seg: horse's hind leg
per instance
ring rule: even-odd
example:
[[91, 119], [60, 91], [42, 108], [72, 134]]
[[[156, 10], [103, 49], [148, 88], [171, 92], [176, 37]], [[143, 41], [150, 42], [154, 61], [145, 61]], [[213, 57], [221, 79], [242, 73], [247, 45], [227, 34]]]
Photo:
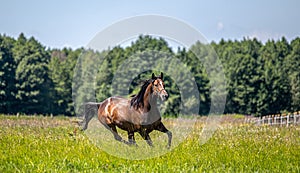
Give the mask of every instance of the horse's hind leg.
[[93, 117], [93, 115], [89, 114], [85, 114], [84, 116], [84, 120], [79, 124], [82, 126], [82, 130], [86, 130], [88, 126], [88, 124]]
[[161, 132], [166, 133], [168, 136], [168, 143], [167, 148], [170, 148], [171, 146], [172, 137], [172, 133], [164, 126], [162, 122], [159, 122], [161, 123], [157, 125], [159, 126], [156, 126], [155, 130], [157, 130]]
[[126, 143], [124, 144], [129, 144], [129, 142], [128, 142], [123, 139], [122, 138], [118, 133], [115, 125], [111, 124], [107, 125], [104, 126], [107, 128], [113, 133], [115, 140], [122, 142]]
[[83, 115], [84, 113], [83, 121], [79, 122], [79, 125], [82, 126], [82, 130], [86, 130], [88, 127], [88, 123], [90, 122], [94, 115], [97, 110], [97, 109], [92, 106], [94, 105], [89, 105], [88, 102], [85, 106], [84, 104], [84, 111]]

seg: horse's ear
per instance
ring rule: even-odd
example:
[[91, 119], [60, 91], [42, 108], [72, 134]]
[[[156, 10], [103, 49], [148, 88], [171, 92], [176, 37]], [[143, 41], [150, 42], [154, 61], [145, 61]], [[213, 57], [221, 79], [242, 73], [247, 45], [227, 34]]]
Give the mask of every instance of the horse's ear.
[[161, 71], [160, 79], [163, 80], [163, 73]]
[[155, 75], [156, 74], [152, 73], [152, 79], [155, 79]]

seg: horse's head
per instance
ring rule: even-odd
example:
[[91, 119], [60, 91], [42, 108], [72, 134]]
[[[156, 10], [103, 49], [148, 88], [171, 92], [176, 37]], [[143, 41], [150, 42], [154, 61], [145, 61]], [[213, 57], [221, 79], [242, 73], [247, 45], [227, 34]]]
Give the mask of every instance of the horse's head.
[[168, 99], [168, 93], [166, 92], [163, 80], [163, 74], [161, 71], [161, 75], [158, 77], [155, 76], [153, 72], [152, 75], [152, 88], [153, 94], [160, 97], [162, 101], [164, 101]]

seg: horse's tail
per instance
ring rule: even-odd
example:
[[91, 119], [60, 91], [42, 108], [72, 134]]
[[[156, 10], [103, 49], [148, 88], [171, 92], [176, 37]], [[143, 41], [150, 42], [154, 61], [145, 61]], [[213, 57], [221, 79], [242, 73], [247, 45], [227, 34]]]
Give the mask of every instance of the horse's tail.
[[97, 115], [98, 110], [100, 106], [102, 103], [103, 102], [97, 103], [99, 102], [88, 102], [86, 103], [85, 103], [79, 108], [83, 109], [83, 119], [82, 121], [78, 123], [82, 128], [82, 130], [86, 130], [88, 126], [88, 124], [92, 118], [96, 115]]

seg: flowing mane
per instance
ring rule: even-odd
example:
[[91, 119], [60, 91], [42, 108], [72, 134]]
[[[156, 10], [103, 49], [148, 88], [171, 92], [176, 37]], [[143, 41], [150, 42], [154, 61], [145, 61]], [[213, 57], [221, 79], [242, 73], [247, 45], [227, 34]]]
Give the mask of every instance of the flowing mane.
[[132, 104], [130, 105], [134, 107], [133, 108], [137, 109], [141, 107], [142, 109], [144, 106], [144, 104], [143, 99], [147, 88], [151, 83], [153, 79], [151, 79], [144, 81], [144, 82], [140, 90], [137, 95], [134, 95], [130, 102]]

